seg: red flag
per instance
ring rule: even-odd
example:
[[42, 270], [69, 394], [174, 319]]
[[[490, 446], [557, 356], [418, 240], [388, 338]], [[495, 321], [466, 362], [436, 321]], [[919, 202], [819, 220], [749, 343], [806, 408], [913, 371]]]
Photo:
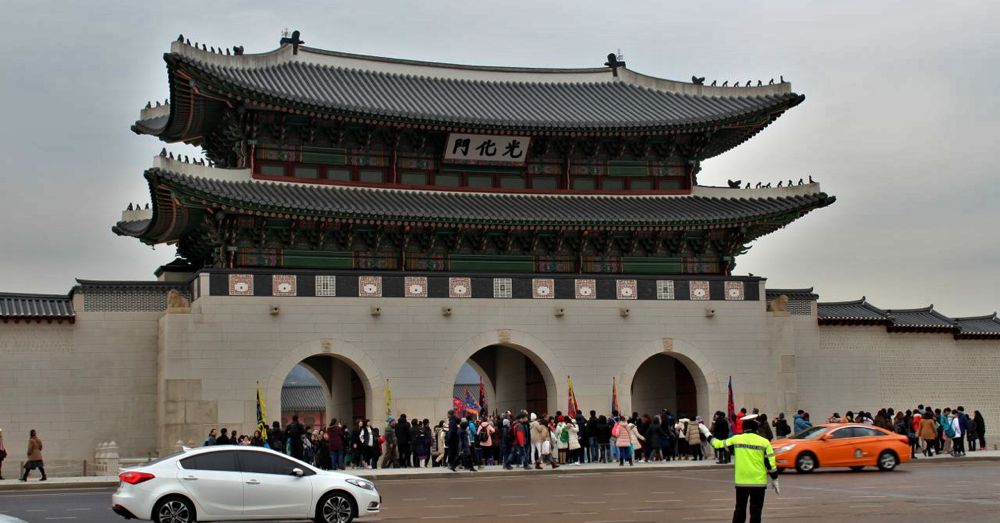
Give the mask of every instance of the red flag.
[[453, 397], [453, 409], [456, 416], [460, 418], [464, 417], [464, 402], [460, 399], [456, 397]]
[[572, 380], [568, 375], [568, 404], [567, 415], [571, 418], [575, 418], [577, 413], [579, 410], [579, 406], [576, 398]]
[[730, 429], [731, 434], [735, 432], [735, 420], [736, 418], [732, 384], [732, 378], [730, 375], [729, 379], [728, 390], [728, 396], [727, 413]]
[[479, 390], [479, 405], [482, 412], [487, 413], [484, 415], [488, 415], [488, 409], [483, 380], [480, 375]]
[[616, 377], [613, 377], [612, 396], [611, 404], [611, 408], [612, 414], [619, 411], [618, 397], [616, 381]]

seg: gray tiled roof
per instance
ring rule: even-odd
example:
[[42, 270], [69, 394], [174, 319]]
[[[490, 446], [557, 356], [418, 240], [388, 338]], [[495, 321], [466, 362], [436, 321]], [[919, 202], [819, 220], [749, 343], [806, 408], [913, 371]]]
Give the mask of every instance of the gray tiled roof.
[[[349, 219], [395, 220], [426, 223], [443, 223], [559, 226], [651, 226], [732, 225], [768, 220], [774, 221], [795, 212], [803, 213], [832, 204], [835, 198], [822, 192], [769, 198], [727, 198], [700, 196], [609, 196], [484, 193], [393, 189], [368, 189], [323, 185], [235, 181], [201, 178], [152, 168], [146, 173], [151, 185], [161, 184], [234, 206], [260, 208], [277, 212], [341, 217]], [[134, 235], [133, 224], [118, 223], [114, 232]]]
[[41, 320], [46, 319], [74, 319], [75, 315], [71, 297], [67, 295], [33, 294], [0, 293], [0, 318], [7, 319]]
[[958, 337], [1000, 337], [1000, 320], [995, 312], [992, 315], [973, 317], [954, 318], [959, 330]]
[[889, 323], [886, 312], [869, 304], [863, 296], [861, 299], [852, 301], [817, 303], [817, 315], [820, 323], [853, 323], [876, 324], [885, 324]]
[[933, 305], [924, 308], [908, 309], [887, 309], [885, 312], [892, 322], [892, 328], [897, 329], [932, 329], [951, 330], [955, 329], [954, 320], [933, 310]]
[[284, 411], [325, 411], [326, 407], [326, 400], [321, 386], [289, 386], [287, 385], [282, 387], [281, 400], [281, 409]]
[[774, 299], [782, 295], [786, 295], [789, 299], [804, 300], [814, 300], [818, 299], [818, 295], [813, 292], [813, 287], [808, 288], [794, 289], [778, 289], [766, 288], [766, 296], [769, 300]]
[[[675, 128], [733, 121], [753, 114], [779, 112], [800, 103], [805, 97], [794, 93], [765, 91], [755, 95], [753, 89], [746, 89], [746, 96], [707, 96], [668, 91], [620, 81], [611, 81], [610, 69], [607, 74], [609, 81], [510, 81], [403, 74], [370, 69], [360, 59], [354, 67], [335, 66], [291, 60], [258, 60], [248, 56], [222, 60], [216, 56], [187, 52], [166, 54], [167, 63], [194, 71], [200, 82], [214, 85], [218, 89], [270, 103], [281, 101], [313, 110], [329, 110], [355, 115], [424, 123], [438, 123], [493, 128], [511, 128], [531, 130], [631, 130]], [[166, 123], [148, 120], [139, 123], [155, 132]]]

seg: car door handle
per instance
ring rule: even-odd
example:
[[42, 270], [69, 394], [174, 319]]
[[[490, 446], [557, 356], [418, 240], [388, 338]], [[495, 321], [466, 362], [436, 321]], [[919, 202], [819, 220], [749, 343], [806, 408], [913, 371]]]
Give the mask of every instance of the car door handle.
[[187, 476], [183, 478], [184, 480], [193, 481], [198, 480], [198, 478], [194, 476]]
[[246, 483], [250, 485], [259, 485], [260, 483], [258, 480], [254, 479], [251, 479], [246, 481]]

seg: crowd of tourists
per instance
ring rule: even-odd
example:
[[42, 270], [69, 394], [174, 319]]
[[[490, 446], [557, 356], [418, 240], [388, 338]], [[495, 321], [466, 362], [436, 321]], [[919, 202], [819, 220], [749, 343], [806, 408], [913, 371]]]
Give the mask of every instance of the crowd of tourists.
[[[303, 426], [297, 415], [283, 428], [276, 420], [264, 438], [259, 430], [248, 436], [212, 429], [204, 445], [230, 444], [259, 446], [274, 449], [323, 469], [448, 467], [453, 470], [460, 466], [473, 471], [482, 466], [533, 469], [590, 463], [640, 463], [709, 459], [709, 450], [716, 463], [725, 464], [732, 460], [731, 449], [714, 449], [698, 426], [705, 425], [713, 437], [722, 440], [744, 432], [740, 420], [748, 414], [746, 407], [730, 417], [718, 410], [707, 424], [701, 416], [688, 417], [675, 415], [668, 409], [654, 415], [634, 413], [629, 416], [613, 411], [610, 416], [591, 411], [588, 416], [581, 411], [569, 416], [557, 411], [554, 415], [507, 412], [484, 416], [448, 412], [446, 418], [433, 424], [427, 419], [409, 420], [406, 414], [388, 417], [381, 429], [365, 419], [346, 424], [335, 418], [325, 427]], [[964, 407], [935, 409], [921, 405], [911, 410], [880, 409], [875, 415], [865, 411], [836, 413], [824, 421], [831, 423], [864, 423], [908, 436], [914, 453], [964, 455], [967, 450], [985, 450], [986, 425], [979, 411], [966, 415]], [[800, 410], [789, 420], [783, 412], [772, 420], [755, 408], [757, 434], [771, 441], [804, 431], [814, 425], [808, 412]]]

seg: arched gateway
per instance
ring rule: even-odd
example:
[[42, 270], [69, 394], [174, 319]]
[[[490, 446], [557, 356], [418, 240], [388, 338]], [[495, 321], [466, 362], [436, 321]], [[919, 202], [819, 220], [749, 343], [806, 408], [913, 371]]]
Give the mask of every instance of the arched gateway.
[[623, 370], [622, 391], [629, 393], [631, 398], [630, 411], [652, 415], [667, 409], [679, 416], [692, 418], [697, 415], [710, 416], [714, 397], [721, 390], [716, 373], [712, 371], [707, 360], [692, 344], [676, 339], [664, 338], [660, 342], [646, 346], [627, 362]]

